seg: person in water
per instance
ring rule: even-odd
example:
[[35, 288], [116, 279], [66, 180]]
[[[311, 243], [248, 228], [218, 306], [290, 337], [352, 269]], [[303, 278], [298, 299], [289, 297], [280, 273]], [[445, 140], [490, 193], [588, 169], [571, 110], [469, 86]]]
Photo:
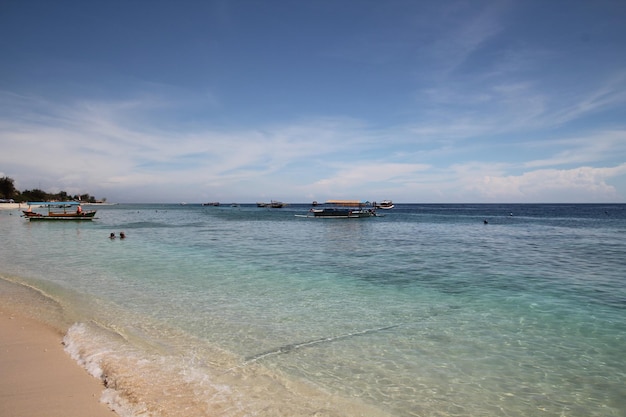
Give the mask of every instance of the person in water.
[[120, 232], [120, 239], [124, 239], [125, 238], [125, 234], [124, 232]]
[[115, 233], [111, 232], [109, 237], [111, 238], [109, 239], [114, 239], [116, 238]]

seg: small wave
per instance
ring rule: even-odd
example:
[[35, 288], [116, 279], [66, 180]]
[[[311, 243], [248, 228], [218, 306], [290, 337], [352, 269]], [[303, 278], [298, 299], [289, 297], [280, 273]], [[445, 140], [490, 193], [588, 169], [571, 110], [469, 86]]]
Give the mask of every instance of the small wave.
[[[309, 385], [298, 382], [259, 365], [252, 364], [235, 372], [225, 372], [223, 368], [216, 368], [213, 362], [214, 351], [207, 352], [200, 346], [186, 346], [172, 354], [152, 353], [138, 348], [117, 332], [91, 322], [73, 324], [64, 337], [65, 350], [93, 376], [100, 379], [105, 387], [100, 400], [121, 417], [200, 416], [242, 417], [253, 415], [289, 416], [296, 417], [315, 415], [319, 410], [323, 410], [322, 416], [331, 417], [353, 415], [388, 416], [384, 412], [354, 400], [341, 398], [315, 389]], [[355, 336], [384, 329], [380, 328], [351, 334]], [[343, 335], [333, 339], [352, 336]], [[345, 410], [356, 411], [346, 414]], [[181, 345], [188, 343], [181, 340]]]

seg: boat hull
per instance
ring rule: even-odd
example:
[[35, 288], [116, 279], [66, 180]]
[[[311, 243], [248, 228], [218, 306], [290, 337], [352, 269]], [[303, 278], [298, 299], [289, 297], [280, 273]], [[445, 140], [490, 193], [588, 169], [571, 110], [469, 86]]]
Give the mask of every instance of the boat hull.
[[30, 221], [90, 221], [94, 219], [94, 217], [84, 217], [70, 216], [72, 217], [64, 216], [34, 216], [29, 218]]
[[330, 208], [326, 208], [322, 209], [312, 209], [311, 212], [313, 215], [313, 217], [320, 218], [362, 218], [373, 217], [377, 214], [372, 210], [348, 209]]
[[96, 211], [94, 211], [79, 213], [81, 214], [73, 213], [51, 213], [47, 215], [31, 213], [24, 216], [31, 221], [89, 221], [95, 218]]

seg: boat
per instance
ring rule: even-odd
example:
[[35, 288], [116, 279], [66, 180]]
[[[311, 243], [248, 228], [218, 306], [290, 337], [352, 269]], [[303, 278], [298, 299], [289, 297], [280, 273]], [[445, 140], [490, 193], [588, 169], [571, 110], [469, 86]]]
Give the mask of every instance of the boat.
[[[82, 209], [80, 202], [28, 202], [29, 208], [23, 211], [23, 216], [31, 221], [42, 221], [49, 220], [60, 221], [64, 220], [79, 221], [90, 221], [94, 219], [97, 210], [90, 210], [86, 211]], [[32, 212], [32, 206], [44, 207], [47, 208], [47, 213]]]
[[328, 207], [318, 208], [313, 208], [309, 210], [310, 215], [305, 216], [307, 217], [326, 218], [362, 218], [375, 217], [377, 216], [375, 208], [366, 208], [369, 206], [369, 202], [364, 202], [357, 200], [329, 200], [324, 204], [329, 206]]
[[271, 200], [272, 201], [268, 203], [262, 202], [257, 202], [257, 207], [262, 208], [282, 208], [287, 206], [287, 204], [279, 201]]
[[209, 203], [204, 203], [201, 205], [206, 206], [220, 206], [220, 203], [218, 202], [207, 202]]
[[392, 201], [393, 200], [383, 200], [382, 202], [378, 203], [374, 202], [374, 206], [377, 208], [384, 209], [392, 209], [395, 207]]

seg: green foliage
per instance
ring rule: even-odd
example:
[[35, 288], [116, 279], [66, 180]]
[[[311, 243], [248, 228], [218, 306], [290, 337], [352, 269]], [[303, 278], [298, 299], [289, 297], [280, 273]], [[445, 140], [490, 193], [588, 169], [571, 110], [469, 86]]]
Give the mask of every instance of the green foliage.
[[21, 193], [20, 200], [23, 201], [48, 201], [48, 198], [49, 194], [48, 194], [42, 190], [38, 189], [34, 189], [32, 190], [26, 190]]
[[8, 177], [2, 177], [0, 180], [0, 198], [5, 199], [12, 199], [16, 197], [17, 191], [14, 185], [14, 180]]
[[40, 201], [80, 201], [92, 203], [97, 202], [96, 198], [88, 194], [70, 196], [64, 190], [57, 193], [48, 193], [39, 189], [25, 190], [21, 192], [14, 187], [14, 180], [8, 177], [4, 177], [0, 179], [0, 198], [5, 199], [13, 199], [17, 202]]

